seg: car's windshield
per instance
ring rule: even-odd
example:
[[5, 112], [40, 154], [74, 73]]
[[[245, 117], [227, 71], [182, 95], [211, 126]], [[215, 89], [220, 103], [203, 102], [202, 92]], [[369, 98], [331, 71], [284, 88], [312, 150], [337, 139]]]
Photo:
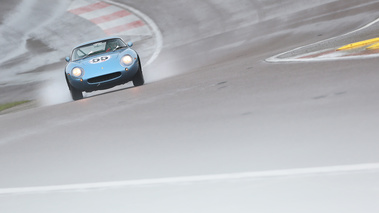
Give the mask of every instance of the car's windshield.
[[93, 43], [86, 45], [84, 45], [74, 49], [72, 53], [72, 59], [73, 61], [77, 60], [82, 59], [89, 56], [103, 53], [113, 51], [119, 48], [125, 47], [126, 46], [124, 42], [120, 39], [109, 39], [111, 40], [106, 40]]

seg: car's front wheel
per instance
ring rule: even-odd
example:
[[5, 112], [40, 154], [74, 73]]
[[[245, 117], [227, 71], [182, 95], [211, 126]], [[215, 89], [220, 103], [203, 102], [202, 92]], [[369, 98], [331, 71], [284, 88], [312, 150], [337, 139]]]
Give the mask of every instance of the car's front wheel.
[[144, 78], [141, 65], [139, 60], [139, 69], [135, 75], [132, 81], [133, 81], [133, 85], [136, 86], [140, 86], [144, 84]]
[[70, 91], [72, 98], [74, 101], [78, 100], [83, 99], [83, 95], [82, 91], [78, 90], [71, 86], [68, 87], [70, 87]]

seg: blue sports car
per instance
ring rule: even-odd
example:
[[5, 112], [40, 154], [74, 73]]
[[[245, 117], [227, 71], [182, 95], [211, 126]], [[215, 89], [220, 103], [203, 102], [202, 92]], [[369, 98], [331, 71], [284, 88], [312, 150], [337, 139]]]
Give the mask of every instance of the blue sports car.
[[83, 91], [88, 92], [99, 90], [106, 89], [132, 81], [134, 86], [140, 86], [144, 84], [144, 79], [139, 55], [131, 48], [133, 44], [130, 42], [126, 44], [120, 37], [109, 37], [108, 38], [97, 40], [82, 44], [74, 48], [70, 57], [66, 57], [67, 64], [65, 70], [65, 77], [73, 100], [78, 100], [83, 98]]

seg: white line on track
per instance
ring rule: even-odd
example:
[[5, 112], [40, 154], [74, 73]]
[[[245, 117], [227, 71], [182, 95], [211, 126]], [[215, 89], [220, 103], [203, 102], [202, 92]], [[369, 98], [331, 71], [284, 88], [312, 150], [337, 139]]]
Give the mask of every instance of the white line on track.
[[327, 41], [336, 39], [336, 38], [349, 35], [365, 29], [370, 27], [375, 24], [379, 22], [379, 18], [377, 18], [377, 19], [364, 26], [360, 28], [342, 35], [320, 41], [312, 44], [299, 47], [292, 50], [281, 53], [266, 59], [265, 61], [270, 62], [297, 62], [301, 61], [305, 62], [314, 61], [318, 61], [337, 60], [335, 59], [343, 60], [348, 59], [365, 58], [369, 58], [376, 57], [379, 55], [375, 55], [357, 56], [344, 57], [324, 58], [307, 58], [303, 59], [295, 58], [289, 57], [291, 58], [282, 58], [284, 59], [278, 58], [281, 56], [289, 53], [295, 51], [305, 48], [312, 45], [316, 45]]
[[162, 35], [158, 27], [152, 19], [149, 19], [151, 18], [140, 11], [134, 8], [127, 5], [112, 1], [113, 0], [104, 0], [104, 2], [123, 8], [129, 11], [143, 19], [147, 24], [149, 26], [150, 26], [152, 31], [156, 38], [156, 47], [154, 52], [150, 59], [144, 64], [144, 67], [146, 67], [152, 63], [158, 56], [163, 46], [163, 40]]
[[64, 185], [40, 186], [33, 187], [5, 188], [0, 189], [0, 195], [48, 193], [59, 192], [68, 192], [96, 190], [136, 186], [156, 185], [175, 184], [187, 184], [201, 182], [226, 181], [249, 179], [254, 179], [296, 177], [307, 176], [324, 175], [343, 174], [357, 172], [366, 172], [379, 170], [379, 163], [373, 163], [369, 164], [363, 164], [347, 165], [323, 167], [304, 168], [280, 170], [262, 171], [255, 172], [235, 173], [210, 175], [179, 177], [173, 177], [153, 179], [128, 180], [124, 181], [103, 182], [93, 183], [74, 184]]

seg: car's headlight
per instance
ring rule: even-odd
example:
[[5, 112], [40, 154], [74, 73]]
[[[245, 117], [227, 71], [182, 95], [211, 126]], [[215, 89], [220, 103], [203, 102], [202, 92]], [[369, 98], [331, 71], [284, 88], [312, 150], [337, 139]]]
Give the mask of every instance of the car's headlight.
[[133, 63], [133, 59], [130, 55], [126, 55], [121, 58], [121, 63], [124, 65], [128, 66], [132, 64]]
[[72, 69], [71, 74], [73, 76], [77, 78], [78, 78], [84, 75], [84, 73], [83, 69], [79, 68], [80, 67], [76, 67]]

